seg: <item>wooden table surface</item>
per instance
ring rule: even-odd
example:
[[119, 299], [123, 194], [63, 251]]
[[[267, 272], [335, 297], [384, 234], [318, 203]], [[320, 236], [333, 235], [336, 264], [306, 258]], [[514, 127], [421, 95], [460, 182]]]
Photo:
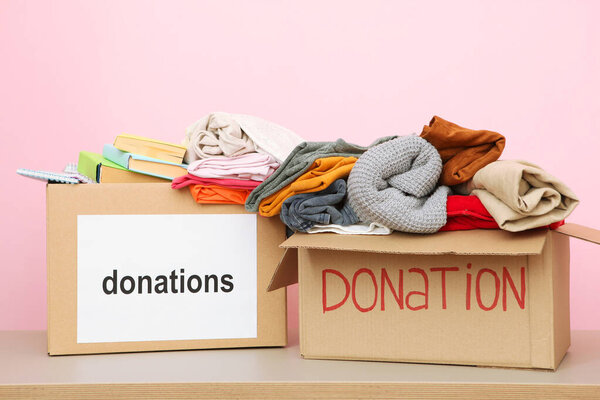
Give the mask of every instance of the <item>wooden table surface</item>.
[[287, 348], [210, 350], [50, 357], [46, 353], [46, 331], [2, 331], [0, 335], [0, 398], [94, 398], [247, 398], [258, 399], [281, 398], [437, 398], [441, 399], [464, 398], [600, 398], [600, 331], [573, 331], [571, 349], [556, 372], [492, 368], [373, 362], [304, 360], [299, 354], [297, 337], [293, 335]]

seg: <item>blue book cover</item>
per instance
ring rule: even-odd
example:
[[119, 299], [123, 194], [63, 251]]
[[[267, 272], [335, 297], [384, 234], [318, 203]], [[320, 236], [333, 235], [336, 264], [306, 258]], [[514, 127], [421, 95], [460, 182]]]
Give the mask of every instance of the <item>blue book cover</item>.
[[122, 151], [116, 148], [111, 144], [104, 145], [102, 155], [107, 159], [128, 170], [169, 180], [179, 176], [187, 175], [187, 164], [179, 164]]

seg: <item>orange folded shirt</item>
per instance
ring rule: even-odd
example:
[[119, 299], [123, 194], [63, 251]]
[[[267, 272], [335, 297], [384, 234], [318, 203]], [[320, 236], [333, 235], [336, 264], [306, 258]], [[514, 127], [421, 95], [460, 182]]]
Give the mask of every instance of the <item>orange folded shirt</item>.
[[348, 177], [357, 159], [356, 157], [327, 157], [325, 158], [316, 159], [307, 171], [293, 182], [277, 192], [267, 197], [260, 202], [259, 208], [259, 212], [261, 216], [270, 217], [279, 214], [283, 203], [288, 198], [297, 194], [321, 191], [331, 185], [336, 179]]
[[235, 189], [214, 185], [201, 185], [197, 184], [195, 185], [190, 185], [190, 191], [194, 199], [197, 203], [206, 204], [244, 204], [252, 189]]
[[429, 125], [424, 127], [420, 136], [428, 141], [439, 151], [443, 164], [442, 173], [440, 179], [441, 184], [450, 186], [462, 183], [472, 178], [477, 171], [492, 162], [498, 160], [505, 146], [505, 137], [498, 133], [486, 130], [475, 130], [467, 129], [434, 115]]

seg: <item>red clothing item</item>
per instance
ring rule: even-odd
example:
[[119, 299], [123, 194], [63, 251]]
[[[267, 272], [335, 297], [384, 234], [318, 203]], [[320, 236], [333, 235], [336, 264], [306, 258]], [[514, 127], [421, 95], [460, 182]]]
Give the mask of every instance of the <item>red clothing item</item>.
[[258, 181], [231, 179], [207, 178], [202, 178], [189, 174], [173, 179], [171, 187], [174, 189], [179, 189], [189, 187], [191, 195], [197, 203], [210, 204], [239, 204], [243, 205], [252, 190], [262, 183]]
[[[480, 229], [499, 229], [499, 226], [483, 205], [477, 196], [472, 195], [468, 196], [452, 195], [447, 198], [447, 224], [441, 228], [440, 231], [450, 231]], [[541, 228], [555, 229], [564, 224], [563, 220]]]
[[199, 185], [215, 187], [215, 186], [232, 189], [243, 190], [252, 190], [262, 183], [262, 182], [250, 180], [228, 179], [208, 178], [201, 178], [190, 174], [189, 174], [173, 179], [171, 187], [174, 189], [180, 189], [192, 185]]

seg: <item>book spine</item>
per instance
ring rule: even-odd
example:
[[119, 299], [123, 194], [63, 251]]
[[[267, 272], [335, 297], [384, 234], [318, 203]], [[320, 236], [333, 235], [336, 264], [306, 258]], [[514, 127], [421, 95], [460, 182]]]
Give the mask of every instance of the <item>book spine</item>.
[[99, 182], [99, 177], [98, 170], [99, 164], [93, 158], [90, 153], [85, 152], [81, 151], [79, 155], [77, 166], [77, 171], [82, 174], [86, 176], [96, 182]]
[[172, 181], [175, 178], [164, 175], [157, 174], [141, 170], [137, 169], [129, 169], [129, 171], [155, 177], [163, 179]]
[[105, 144], [103, 148], [103, 154], [102, 152], [103, 157], [126, 169], [129, 169], [129, 160], [131, 156], [131, 153], [124, 152], [117, 149], [111, 144]]

